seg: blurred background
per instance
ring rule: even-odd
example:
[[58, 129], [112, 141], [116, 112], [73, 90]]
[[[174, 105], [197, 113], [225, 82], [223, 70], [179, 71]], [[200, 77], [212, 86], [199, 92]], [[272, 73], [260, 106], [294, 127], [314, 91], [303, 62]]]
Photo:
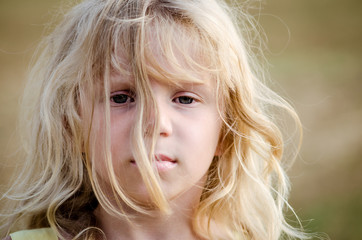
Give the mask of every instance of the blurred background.
[[[269, 62], [269, 71], [273, 80], [278, 83], [273, 87], [295, 107], [301, 118], [304, 128], [304, 139], [300, 156], [289, 172], [292, 183], [291, 203], [302, 220], [306, 229], [313, 232], [326, 232], [333, 240], [362, 239], [362, 22], [362, 1], [358, 0], [279, 0], [277, 1], [263, 1], [258, 19], [267, 36], [269, 50], [265, 54]], [[0, 190], [4, 191], [4, 185], [9, 182], [9, 177], [18, 160], [14, 155], [18, 137], [15, 133], [19, 102], [23, 89], [30, 59], [44, 33], [45, 28], [60, 8], [69, 5], [66, 1], [52, 0], [0, 0]]]

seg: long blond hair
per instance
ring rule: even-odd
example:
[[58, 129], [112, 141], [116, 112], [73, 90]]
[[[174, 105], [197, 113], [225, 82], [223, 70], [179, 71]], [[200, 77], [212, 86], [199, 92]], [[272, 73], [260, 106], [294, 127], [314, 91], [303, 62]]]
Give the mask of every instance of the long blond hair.
[[[224, 2], [212, 0], [87, 0], [73, 8], [50, 36], [45, 41], [44, 48], [30, 75], [22, 106], [23, 147], [25, 153], [24, 170], [10, 191], [4, 196], [17, 203], [8, 214], [7, 223], [2, 226], [7, 232], [18, 219], [27, 219], [28, 228], [51, 227], [62, 237], [96, 238], [99, 229], [95, 228], [94, 209], [100, 204], [110, 213], [119, 217], [129, 218], [119, 204], [112, 203], [103, 190], [93, 164], [95, 142], [90, 142], [92, 129], [98, 127], [106, 129], [104, 158], [107, 164], [107, 172], [113, 193], [118, 199], [137, 211], [147, 214], [148, 210], [125, 193], [118, 181], [111, 161], [109, 123], [109, 102], [105, 101], [105, 125], [98, 126], [93, 121], [94, 102], [109, 98], [109, 77], [112, 71], [132, 75], [135, 80], [138, 104], [138, 120], [134, 126], [132, 139], [134, 156], [140, 164], [140, 171], [152, 201], [156, 207], [166, 214], [169, 210], [168, 202], [160, 188], [158, 175], [152, 169], [149, 159], [150, 154], [143, 138], [149, 115], [156, 110], [149, 84], [149, 76], [166, 79], [176, 84], [180, 80], [199, 81], [180, 64], [175, 52], [180, 55], [190, 69], [207, 72], [217, 83], [216, 92], [220, 115], [223, 121], [220, 143], [221, 154], [213, 159], [200, 202], [195, 211], [193, 221], [194, 232], [207, 239], [218, 239], [213, 233], [211, 225], [215, 224], [225, 239], [277, 239], [284, 236], [304, 238], [303, 234], [288, 225], [283, 214], [289, 191], [288, 179], [282, 164], [283, 149], [285, 144], [280, 130], [275, 123], [274, 110], [281, 109], [290, 114], [299, 127], [299, 120], [293, 109], [281, 98], [264, 85], [261, 72], [250, 49], [254, 46], [248, 28], [254, 27], [252, 18], [238, 8], [238, 18]], [[163, 56], [176, 72], [171, 74], [154, 61], [153, 51], [147, 41], [155, 42], [160, 48]], [[119, 54], [124, 58], [123, 63], [118, 59]]]

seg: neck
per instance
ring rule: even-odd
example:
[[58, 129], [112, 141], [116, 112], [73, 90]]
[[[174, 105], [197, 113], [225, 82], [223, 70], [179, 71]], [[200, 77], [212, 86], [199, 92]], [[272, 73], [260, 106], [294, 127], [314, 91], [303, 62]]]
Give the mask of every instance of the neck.
[[161, 239], [165, 240], [174, 239], [200, 239], [193, 230], [192, 225], [192, 218], [194, 211], [194, 206], [199, 202], [199, 197], [191, 199], [187, 196], [182, 196], [170, 201], [172, 213], [168, 215], [163, 214], [159, 212], [156, 212], [151, 216], [133, 212], [124, 208], [127, 214], [131, 215], [130, 222], [127, 219], [109, 215], [101, 205], [96, 209], [95, 213], [99, 227], [103, 230], [108, 240], [121, 240], [126, 239], [131, 240], [135, 239], [140, 240], [145, 240], [143, 239], [152, 240]]
[[139, 240], [148, 239], [146, 240], [161, 239], [167, 240], [170, 239], [175, 239], [175, 236], [180, 239], [197, 239], [196, 234], [192, 231], [191, 220], [188, 216], [184, 216], [177, 214], [173, 214], [166, 216], [137, 216], [131, 220], [132, 222], [112, 216], [111, 216], [101, 209], [99, 209], [97, 214], [99, 219], [100, 227], [104, 232], [108, 240], [118, 240], [127, 239], [131, 240], [135, 239]]

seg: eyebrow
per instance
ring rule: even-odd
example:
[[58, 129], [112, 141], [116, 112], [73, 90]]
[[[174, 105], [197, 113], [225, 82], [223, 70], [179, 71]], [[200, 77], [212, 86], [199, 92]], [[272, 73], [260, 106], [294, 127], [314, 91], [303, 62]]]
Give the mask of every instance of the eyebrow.
[[211, 95], [215, 95], [215, 92], [214, 92], [212, 87], [208, 84], [204, 83], [186, 83], [185, 85], [177, 86], [175, 87], [176, 91], [177, 89], [181, 90], [192, 91], [199, 92], [203, 95], [208, 96], [211, 94]]
[[133, 78], [130, 76], [126, 76], [120, 73], [118, 73], [114, 72], [116, 73], [111, 73], [109, 80], [110, 82], [110, 89], [121, 87], [129, 87], [134, 88], [135, 83], [134, 82]]

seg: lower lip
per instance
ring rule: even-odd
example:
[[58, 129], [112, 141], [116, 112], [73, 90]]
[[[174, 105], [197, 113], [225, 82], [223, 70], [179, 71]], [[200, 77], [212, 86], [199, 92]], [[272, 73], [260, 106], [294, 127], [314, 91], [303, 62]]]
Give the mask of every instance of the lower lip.
[[167, 171], [173, 169], [176, 165], [178, 163], [171, 161], [158, 161], [158, 160], [154, 162], [155, 165], [158, 171], [161, 172]]
[[[157, 168], [158, 172], [163, 172], [168, 171], [174, 168], [175, 166], [176, 168], [177, 162], [171, 161], [163, 161], [157, 160], [155, 161], [154, 162], [154, 166]], [[131, 161], [131, 163], [132, 165], [137, 166], [137, 165], [135, 161]]]

